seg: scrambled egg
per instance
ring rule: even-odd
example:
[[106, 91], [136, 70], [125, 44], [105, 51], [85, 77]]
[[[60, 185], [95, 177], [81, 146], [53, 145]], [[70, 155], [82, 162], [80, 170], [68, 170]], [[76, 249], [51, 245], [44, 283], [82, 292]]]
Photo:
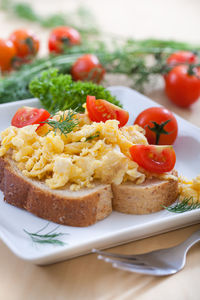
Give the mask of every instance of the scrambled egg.
[[191, 198], [191, 203], [200, 202], [200, 175], [198, 175], [198, 176], [190, 181], [183, 177], [179, 177], [179, 190], [180, 196], [179, 200], [182, 201], [186, 198], [189, 199]]
[[90, 122], [85, 114], [82, 115], [78, 114], [79, 124], [74, 130], [65, 136], [58, 131], [55, 134], [52, 130], [45, 135], [37, 135], [36, 130], [38, 125], [30, 125], [22, 128], [10, 127], [1, 133], [1, 138], [0, 157], [11, 151], [12, 159], [17, 162], [18, 167], [26, 177], [42, 180], [52, 189], [61, 188], [68, 184], [71, 190], [77, 190], [83, 187], [92, 187], [95, 180], [99, 180], [104, 183], [112, 183], [119, 184], [126, 180], [130, 180], [138, 184], [143, 182], [146, 176], [138, 170], [138, 165], [130, 159], [129, 148], [134, 144], [148, 144], [144, 134], [144, 130], [137, 125], [127, 126], [120, 128], [118, 126], [119, 122], [116, 120], [109, 120], [104, 123]]

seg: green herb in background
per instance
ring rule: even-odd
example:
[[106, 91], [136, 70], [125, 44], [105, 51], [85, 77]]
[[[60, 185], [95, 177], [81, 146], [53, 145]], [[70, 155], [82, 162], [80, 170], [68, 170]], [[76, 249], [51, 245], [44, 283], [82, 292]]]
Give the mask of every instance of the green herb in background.
[[[67, 50], [67, 53], [61, 55], [55, 56], [50, 55], [41, 59], [36, 59], [33, 63], [22, 66], [20, 70], [13, 73], [0, 79], [0, 103], [8, 102], [26, 99], [33, 97], [28, 88], [30, 82], [37, 76], [40, 77], [42, 72], [52, 67], [58, 68], [59, 73], [70, 73], [70, 69], [72, 65], [78, 57], [85, 53], [92, 53], [96, 54], [106, 70], [107, 73], [116, 74], [124, 74], [132, 80], [132, 87], [140, 91], [144, 91], [145, 84], [149, 82], [153, 77], [158, 75], [163, 74], [167, 71], [166, 59], [169, 54], [177, 50], [185, 50], [194, 51], [198, 54], [200, 50], [200, 46], [182, 42], [157, 40], [153, 39], [140, 40], [128, 39], [113, 35], [103, 33], [98, 35], [98, 41], [92, 34], [97, 28], [93, 21], [94, 19], [90, 12], [80, 7], [74, 14], [72, 13], [65, 19], [62, 14], [56, 14], [52, 16], [41, 17], [33, 10], [31, 6], [26, 3], [15, 2], [7, 0], [3, 0], [2, 7], [6, 12], [11, 13], [16, 17], [28, 20], [31, 22], [36, 22], [43, 26], [45, 22], [50, 27], [64, 24], [75, 27], [78, 31], [84, 32], [81, 45], [73, 47]], [[76, 20], [77, 24], [81, 24], [80, 28], [71, 23], [72, 20]], [[90, 83], [88, 91], [95, 91], [91, 88]], [[87, 31], [82, 25], [87, 24]], [[79, 92], [81, 90], [81, 84], [79, 84]], [[56, 20], [60, 20], [56, 25]], [[77, 98], [74, 103], [77, 104]], [[148, 63], [150, 58], [151, 64]], [[80, 97], [81, 91], [78, 97]]]
[[94, 15], [90, 11], [90, 10], [82, 6], [75, 11], [73, 11], [65, 15], [61, 13], [55, 13], [54, 15], [44, 16], [39, 15], [32, 7], [30, 4], [22, 2], [18, 2], [10, 0], [1, 0], [1, 4], [0, 8], [8, 13], [13, 15], [18, 18], [26, 20], [32, 22], [36, 22], [40, 25], [44, 27], [51, 28], [62, 25], [72, 26], [73, 27], [83, 34], [84, 33], [87, 35], [94, 34], [96, 35], [97, 33], [102, 34], [110, 39], [117, 40], [126, 41], [130, 44], [131, 48], [133, 44], [140, 48], [146, 49], [146, 53], [150, 52], [151, 53], [155, 51], [156, 53], [163, 49], [167, 51], [172, 52], [171, 50], [183, 50], [200, 51], [200, 45], [192, 45], [188, 43], [171, 40], [146, 39], [144, 40], [124, 39], [123, 37], [99, 31]]
[[21, 2], [15, 2], [11, 0], [1, 0], [1, 9], [14, 16], [27, 21], [34, 22], [38, 23], [41, 27], [52, 28], [58, 26], [67, 25], [72, 27], [78, 30], [82, 34], [93, 34], [97, 35], [98, 31], [95, 19], [88, 9], [84, 7], [80, 7], [75, 11], [73, 11], [67, 14], [57, 13], [48, 16], [44, 16], [40, 15], [32, 8], [30, 4]]
[[[130, 46], [130, 41], [121, 46], [116, 44], [114, 50], [110, 50], [104, 42], [86, 43], [83, 45], [74, 47], [69, 49], [67, 54], [55, 56], [50, 56], [40, 59], [36, 59], [33, 63], [27, 64], [22, 66], [19, 71], [16, 71], [5, 77], [0, 79], [0, 103], [3, 103], [31, 98], [32, 96], [28, 87], [30, 82], [37, 76], [39, 77], [43, 71], [47, 70], [52, 67], [58, 68], [59, 73], [70, 73], [70, 69], [72, 65], [76, 60], [79, 57], [85, 53], [92, 53], [96, 54], [108, 73], [120, 74], [124, 74], [132, 79], [132, 87], [138, 90], [143, 90], [145, 84], [150, 80], [152, 76], [164, 73], [166, 68], [165, 61], [168, 54], [174, 51], [174, 50], [167, 48], [166, 50], [159, 48], [149, 49], [140, 48], [133, 41]], [[151, 65], [147, 64], [146, 59], [147, 53], [152, 55], [153, 62]]]
[[15, 101], [32, 98], [33, 97], [29, 90], [29, 84], [32, 79], [41, 74], [44, 70], [48, 70], [49, 68], [54, 67], [58, 68], [61, 73], [68, 73], [72, 64], [81, 54], [70, 54], [72, 55], [60, 56], [51, 56], [47, 58], [39, 59], [35, 60], [33, 63], [29, 64], [23, 65], [19, 71], [16, 71], [5, 77], [0, 79], [0, 103], [5, 103]]
[[39, 98], [43, 106], [50, 112], [58, 110], [75, 109], [78, 111], [84, 111], [82, 106], [86, 101], [87, 95], [92, 95], [99, 99], [105, 99], [110, 102], [116, 105], [120, 106], [120, 102], [116, 100], [116, 98], [110, 94], [111, 93], [102, 86], [89, 82], [80, 82], [82, 81], [73, 82], [70, 75], [58, 74], [58, 70], [53, 68], [42, 73], [41, 76], [37, 77], [31, 81], [30, 86], [30, 91], [33, 96]]

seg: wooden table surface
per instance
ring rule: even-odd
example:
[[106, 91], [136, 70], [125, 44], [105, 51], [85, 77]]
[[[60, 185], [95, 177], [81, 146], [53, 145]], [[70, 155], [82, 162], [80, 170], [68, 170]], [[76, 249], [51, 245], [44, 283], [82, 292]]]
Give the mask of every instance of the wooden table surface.
[[[43, 267], [33, 265], [14, 256], [2, 242], [0, 242], [0, 299], [17, 300], [54, 299], [58, 300], [67, 299], [103, 299], [137, 299], [141, 300], [148, 299], [174, 299], [179, 300], [190, 299], [195, 300], [199, 299], [200, 255], [200, 244], [195, 245], [188, 253], [186, 267], [180, 272], [172, 276], [160, 278], [132, 273], [114, 269], [109, 265], [97, 260], [96, 255], [91, 254], [56, 264]], [[154, 0], [100, 0], [71, 1], [67, 0], [34, 0], [32, 4], [40, 13], [52, 13], [56, 11], [66, 11], [74, 8], [82, 3], [93, 11], [102, 30], [138, 38], [147, 38], [151, 37], [167, 39], [171, 38], [200, 44], [200, 36], [199, 32], [200, 24], [199, 14], [200, 10], [200, 0], [170, 0], [166, 1]], [[129, 243], [115, 248], [115, 251], [123, 253], [139, 253], [163, 247], [173, 246], [188, 237], [191, 233], [200, 228], [200, 224], [195, 225], [160, 235]], [[169, 102], [163, 92], [163, 82], [147, 93], [152, 99], [164, 105], [196, 125], [200, 127], [200, 102], [195, 103], [190, 109], [184, 110], [176, 107]], [[22, 27], [29, 27], [36, 31], [42, 42], [41, 54], [46, 54], [46, 41], [49, 31], [24, 21], [9, 17], [4, 13], [0, 11], [0, 37], [7, 37], [12, 30]], [[116, 85], [121, 84], [129, 85], [120, 77], [109, 79], [111, 83]]]

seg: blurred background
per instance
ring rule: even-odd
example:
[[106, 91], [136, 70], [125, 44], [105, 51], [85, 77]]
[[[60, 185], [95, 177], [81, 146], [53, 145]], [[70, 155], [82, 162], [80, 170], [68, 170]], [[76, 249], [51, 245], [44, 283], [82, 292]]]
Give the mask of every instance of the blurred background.
[[[97, 29], [101, 32], [101, 36], [93, 34], [96, 40], [101, 40], [110, 36], [118, 41], [122, 38], [130, 38], [138, 40], [151, 38], [156, 39], [182, 41], [196, 45], [200, 45], [200, 37], [199, 33], [200, 21], [199, 15], [200, 7], [200, 0], [170, 0], [166, 1], [158, 0], [100, 0], [56, 0], [33, 0], [23, 0], [2, 0], [0, 12], [0, 38], [6, 38], [16, 29], [21, 28], [32, 29], [36, 34], [40, 41], [40, 48], [38, 56], [43, 57], [48, 54], [48, 47], [47, 42], [53, 23], [44, 25], [41, 21], [42, 18], [46, 19], [56, 14], [58, 19], [64, 16], [65, 20], [70, 25], [78, 22], [79, 29], [87, 21], [93, 28]], [[169, 102], [163, 90], [163, 78], [159, 77], [154, 83], [142, 91], [148, 96], [184, 117], [186, 111]], [[132, 86], [132, 80], [121, 74], [113, 75], [107, 74], [103, 83], [104, 86], [115, 85], [121, 85]], [[192, 118], [195, 118], [195, 107], [200, 105], [196, 102], [193, 107], [188, 110], [192, 112]], [[187, 109], [187, 118], [191, 119], [189, 115]], [[40, 21], [36, 20], [39, 15]]]
[[[149, 37], [168, 39], [188, 40], [195, 43], [200, 41], [199, 30], [200, 21], [199, 17], [200, 5], [200, 0], [170, 0], [166, 1], [162, 0], [103, 0], [56, 0], [58, 1], [50, 0], [24, 0], [13, 0], [12, 3], [28, 3], [39, 13], [45, 15], [47, 14], [62, 13], [70, 14], [80, 7], [84, 7], [91, 11], [94, 16], [96, 22], [101, 30], [104, 31], [141, 39]], [[5, 37], [18, 26], [30, 26], [39, 34], [41, 38], [45, 38], [45, 36], [48, 32], [42, 29], [35, 24], [31, 24], [9, 15], [2, 10], [0, 11], [0, 21], [1, 35]]]

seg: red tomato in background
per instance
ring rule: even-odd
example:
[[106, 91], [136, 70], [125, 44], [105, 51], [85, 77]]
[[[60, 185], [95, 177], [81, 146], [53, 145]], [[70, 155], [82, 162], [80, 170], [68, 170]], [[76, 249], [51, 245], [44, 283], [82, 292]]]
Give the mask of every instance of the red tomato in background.
[[198, 59], [197, 54], [196, 56], [193, 52], [187, 51], [179, 51], [170, 55], [167, 60], [167, 63], [171, 65], [176, 64], [182, 64], [187, 63], [192, 64], [197, 63]]
[[93, 96], [88, 96], [90, 95], [87, 96], [86, 105], [87, 109], [90, 120], [94, 122], [104, 122], [111, 119], [115, 119], [119, 121], [120, 122], [119, 127], [121, 127], [125, 125], [128, 121], [129, 117], [129, 113], [126, 111], [117, 106], [116, 106], [105, 100], [100, 99], [96, 100], [97, 99]]
[[39, 47], [39, 41], [36, 35], [31, 31], [24, 29], [20, 29], [15, 31], [10, 35], [10, 40], [12, 41], [15, 46], [17, 52], [17, 56], [21, 58], [26, 60], [30, 60], [32, 58], [38, 53]]
[[71, 68], [71, 73], [73, 80], [92, 81], [96, 83], [100, 83], [104, 76], [105, 72], [105, 70], [98, 60], [97, 56], [96, 56], [92, 54], [87, 54], [78, 58]]
[[165, 146], [143, 145], [133, 145], [130, 149], [130, 153], [133, 160], [134, 161], [140, 166], [149, 172], [154, 173], [158, 173], [158, 174], [171, 171], [174, 167], [176, 160], [176, 155], [174, 150], [172, 146]]
[[16, 50], [14, 45], [12, 42], [12, 41], [0, 39], [0, 72], [10, 71], [12, 69], [13, 61], [16, 56]]
[[44, 125], [39, 123], [43, 122], [49, 118], [50, 116], [49, 112], [44, 109], [41, 109], [29, 107], [23, 107], [19, 109], [18, 109], [11, 121], [11, 125], [20, 128], [28, 125], [39, 124], [41, 126]]
[[175, 141], [177, 137], [178, 131], [178, 124], [176, 119], [172, 112], [165, 108], [161, 107], [152, 107], [147, 109], [146, 109], [139, 114], [136, 119], [134, 123], [134, 124], [138, 124], [140, 126], [145, 129], [146, 134], [145, 135], [147, 139], [149, 144], [170, 145], [172, 145]]
[[59, 54], [59, 53], [63, 53], [66, 48], [75, 45], [79, 45], [81, 41], [81, 38], [79, 32], [75, 29], [70, 27], [64, 26], [59, 26], [61, 27], [57, 27], [51, 31], [49, 38], [48, 45], [49, 51], [52, 52]]
[[188, 72], [188, 66], [186, 65], [178, 65], [173, 68], [166, 74], [164, 78], [165, 80], [165, 91], [169, 99], [178, 106], [183, 107], [188, 107], [192, 104], [197, 101], [200, 95], [200, 69], [196, 68], [193, 68], [194, 75], [189, 75]]

